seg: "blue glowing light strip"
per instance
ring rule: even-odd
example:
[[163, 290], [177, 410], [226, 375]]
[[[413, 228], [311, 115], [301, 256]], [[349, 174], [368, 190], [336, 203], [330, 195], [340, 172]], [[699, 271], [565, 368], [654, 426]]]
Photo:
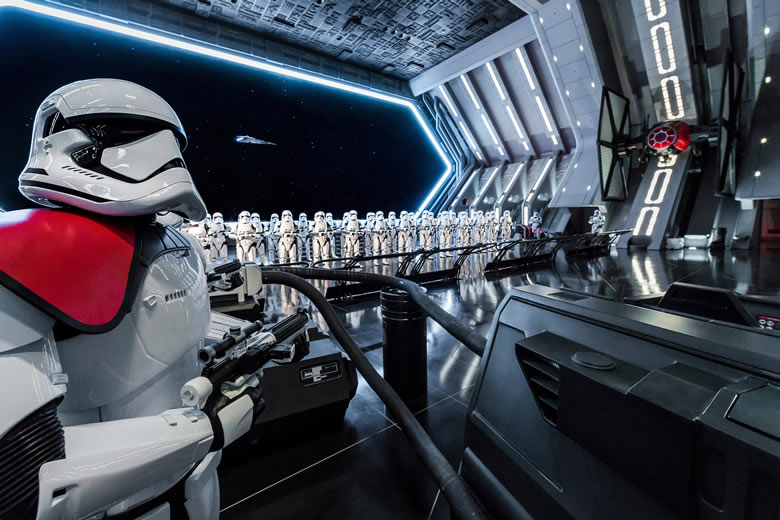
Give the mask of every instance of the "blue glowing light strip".
[[395, 96], [306, 72], [291, 69], [269, 63], [253, 57], [224, 49], [205, 45], [194, 40], [189, 41], [183, 38], [133, 27], [128, 23], [123, 23], [103, 20], [56, 7], [37, 4], [26, 0], [0, 0], [0, 7], [13, 7], [67, 21], [159, 44], [189, 52], [222, 60], [292, 78], [329, 87], [405, 107], [411, 111], [427, 137], [445, 164], [445, 171], [421, 205], [418, 211], [422, 211], [432, 199], [452, 172], [452, 164], [416, 105], [412, 100]]

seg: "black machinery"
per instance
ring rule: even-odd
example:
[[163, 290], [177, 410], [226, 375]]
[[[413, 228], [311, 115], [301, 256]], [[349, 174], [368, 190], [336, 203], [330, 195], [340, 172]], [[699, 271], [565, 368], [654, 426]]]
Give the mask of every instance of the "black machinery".
[[778, 317], [778, 302], [741, 300], [723, 291], [691, 286], [673, 286], [664, 297], [629, 305], [536, 285], [512, 291], [498, 308], [467, 415], [466, 440], [460, 474], [495, 519], [780, 519], [780, 334], [766, 327], [768, 318]]

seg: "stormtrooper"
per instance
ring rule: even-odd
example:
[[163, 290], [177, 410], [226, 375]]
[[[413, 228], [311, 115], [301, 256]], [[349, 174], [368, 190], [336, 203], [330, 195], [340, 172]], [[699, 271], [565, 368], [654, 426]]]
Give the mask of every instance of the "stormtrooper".
[[373, 212], [368, 212], [366, 215], [366, 219], [363, 230], [364, 232], [364, 242], [365, 256], [371, 256], [373, 253], [373, 241], [372, 232], [376, 218], [376, 214]]
[[257, 238], [257, 232], [255, 227], [251, 222], [251, 215], [249, 211], [243, 211], [239, 213], [237, 224], [229, 237], [235, 240], [236, 256], [240, 263], [249, 262], [256, 262], [256, 251], [255, 246]]
[[[377, 211], [374, 224], [372, 231], [373, 239], [373, 248], [374, 254], [380, 254], [384, 255], [389, 254], [389, 230], [382, 211]], [[389, 259], [385, 258], [381, 260], [384, 265], [389, 265]], [[379, 260], [375, 258], [374, 265], [378, 264]]]
[[418, 224], [418, 232], [419, 236], [418, 243], [420, 248], [428, 250], [432, 249], [432, 240], [435, 227], [435, 220], [432, 212], [425, 210], [422, 213], [420, 221]]
[[278, 213], [272, 213], [270, 219], [266, 241], [269, 259], [269, 261], [279, 261], [279, 238], [276, 234], [276, 230], [280, 221]]
[[389, 246], [391, 252], [397, 252], [398, 250], [397, 227], [398, 223], [395, 211], [390, 211], [386, 220], [388, 228]]
[[315, 212], [315, 220], [312, 227], [313, 257], [314, 262], [330, 259], [330, 246], [332, 233], [325, 219], [325, 213], [321, 211]]
[[212, 223], [209, 227], [209, 234], [211, 255], [210, 262], [216, 264], [218, 255], [221, 262], [224, 263], [228, 260], [227, 256], [228, 252], [227, 244], [228, 232], [229, 231], [224, 222], [223, 214], [219, 212], [214, 212], [212, 219]]
[[255, 238], [254, 247], [255, 257], [260, 264], [266, 264], [265, 227], [260, 218], [259, 214], [255, 212], [250, 215], [250, 222], [255, 230]]
[[330, 249], [330, 257], [337, 257], [336, 251], [335, 238], [335, 234], [336, 226], [331, 212], [327, 212], [325, 215], [325, 221], [331, 234], [330, 235], [329, 245]]
[[196, 355], [209, 329], [210, 314], [205, 272], [206, 257], [197, 238], [161, 223], [156, 216], [174, 214], [202, 224], [207, 212], [181, 156], [187, 140], [178, 116], [162, 98], [140, 85], [121, 80], [99, 79], [70, 83], [47, 96], [35, 115], [29, 161], [19, 177], [19, 191], [29, 200], [48, 207], [0, 213], [0, 394], [10, 397], [1, 402], [0, 433], [5, 451], [2, 473], [15, 479], [2, 498], [2, 518], [151, 518], [165, 520], [176, 514], [195, 519], [216, 519], [219, 515], [219, 490], [217, 470], [223, 448], [246, 432], [261, 404], [252, 389], [245, 389], [210, 409], [199, 400], [184, 405], [180, 391], [202, 374]]
[[340, 225], [339, 232], [339, 236], [341, 251], [341, 256], [344, 257], [350, 256], [347, 253], [347, 237], [348, 235], [347, 226], [350, 219], [350, 212], [344, 212]]
[[472, 225], [474, 232], [474, 244], [485, 244], [486, 220], [482, 210], [477, 210], [474, 214], [472, 221]]
[[606, 221], [606, 217], [601, 213], [599, 209], [596, 209], [591, 217], [589, 217], [588, 224], [592, 225], [591, 226], [591, 232], [595, 234], [601, 232]]
[[514, 233], [514, 224], [512, 220], [511, 214], [509, 210], [504, 210], [501, 220], [501, 224], [502, 240], [506, 241], [511, 240]]
[[300, 213], [297, 226], [298, 232], [298, 254], [299, 256], [298, 261], [311, 261], [311, 249], [309, 232], [310, 234], [310, 225], [306, 213]]
[[288, 210], [283, 210], [281, 221], [277, 222], [274, 233], [278, 238], [278, 249], [279, 255], [278, 262], [282, 264], [298, 262], [297, 241], [297, 232], [293, 219], [292, 212]]
[[490, 224], [491, 242], [498, 242], [500, 235], [500, 220], [499, 213], [497, 209], [491, 211], [491, 217], [489, 222]]
[[412, 252], [412, 239], [413, 235], [412, 224], [409, 213], [406, 211], [401, 211], [399, 220], [397, 226], [398, 248], [398, 252]]
[[205, 252], [208, 259], [210, 256], [210, 239], [208, 233], [208, 227], [206, 219], [204, 219], [190, 225], [187, 232], [195, 237], [201, 245]]
[[470, 245], [471, 232], [470, 220], [467, 211], [462, 211], [458, 213], [457, 230], [457, 243], [458, 247], [465, 247]]
[[542, 232], [541, 227], [543, 221], [541, 216], [538, 211], [535, 211], [531, 217], [529, 218], [528, 223], [531, 228], [532, 235], [536, 238], [540, 238]]
[[346, 224], [343, 228], [342, 240], [345, 238], [344, 243], [345, 248], [344, 253], [344, 258], [356, 257], [360, 255], [360, 237], [362, 233], [360, 223], [357, 217], [357, 212], [353, 209], [349, 214]]
[[[439, 223], [439, 248], [449, 248], [451, 245], [453, 223], [449, 211], [444, 211], [440, 214]], [[452, 256], [452, 252], [446, 252], [446, 256]]]

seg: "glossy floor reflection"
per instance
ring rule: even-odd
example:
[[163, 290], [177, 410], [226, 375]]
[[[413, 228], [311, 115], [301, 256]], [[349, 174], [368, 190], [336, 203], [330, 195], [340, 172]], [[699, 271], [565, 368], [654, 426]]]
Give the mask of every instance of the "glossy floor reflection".
[[[449, 518], [447, 506], [376, 394], [360, 379], [356, 397], [351, 401], [342, 430], [299, 432], [286, 443], [266, 446], [249, 439], [225, 450], [220, 470], [223, 518], [326, 519], [348, 519]], [[487, 256], [470, 258], [464, 265], [460, 281], [429, 290], [429, 294], [444, 308], [483, 335], [487, 335], [495, 309], [512, 287], [533, 284], [564, 288], [618, 300], [665, 291], [672, 282], [679, 281], [731, 289], [742, 294], [780, 297], [780, 250], [766, 247], [760, 250], [725, 252], [715, 255], [704, 249], [654, 252], [615, 250], [605, 257], [567, 261], [560, 253], [553, 266], [487, 280], [480, 272]], [[447, 334], [442, 328], [428, 319], [428, 394], [409, 406], [451, 463], [457, 467], [462, 449], [466, 410], [480, 359]], [[377, 297], [360, 303], [338, 305], [344, 323], [378, 371], [382, 373], [382, 323]], [[267, 287], [267, 312], [274, 321], [301, 307], [311, 310], [313, 322], [327, 334], [327, 326], [308, 300], [290, 289]], [[367, 265], [365, 270], [393, 274], [392, 266]], [[431, 270], [454, 260], [446, 257], [429, 262]], [[317, 284], [324, 291], [325, 283]]]

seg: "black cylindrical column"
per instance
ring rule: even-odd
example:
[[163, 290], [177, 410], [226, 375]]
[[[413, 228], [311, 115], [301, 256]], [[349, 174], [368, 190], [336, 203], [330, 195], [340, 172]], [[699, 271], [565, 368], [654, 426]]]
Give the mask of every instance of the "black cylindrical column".
[[402, 399], [410, 399], [424, 395], [427, 391], [427, 333], [426, 316], [420, 307], [415, 303], [407, 292], [395, 288], [385, 287], [380, 294], [383, 322], [383, 339], [384, 377]]

